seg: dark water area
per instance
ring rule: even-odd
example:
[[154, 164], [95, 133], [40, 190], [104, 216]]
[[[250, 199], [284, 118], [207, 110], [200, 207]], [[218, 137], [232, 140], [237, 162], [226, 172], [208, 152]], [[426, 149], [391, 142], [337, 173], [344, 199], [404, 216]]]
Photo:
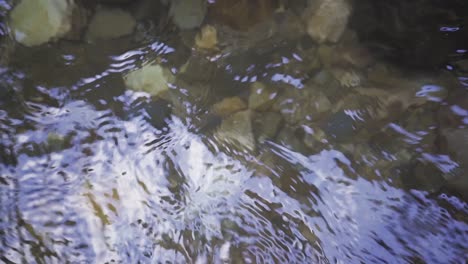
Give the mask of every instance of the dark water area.
[[[0, 1], [0, 263], [466, 263], [468, 252], [468, 5], [463, 1], [418, 0], [414, 1], [328, 0], [303, 1], [257, 0], [182, 1], [120, 0], [87, 1], [33, 0]], [[20, 11], [24, 2], [33, 6], [32, 11]]]

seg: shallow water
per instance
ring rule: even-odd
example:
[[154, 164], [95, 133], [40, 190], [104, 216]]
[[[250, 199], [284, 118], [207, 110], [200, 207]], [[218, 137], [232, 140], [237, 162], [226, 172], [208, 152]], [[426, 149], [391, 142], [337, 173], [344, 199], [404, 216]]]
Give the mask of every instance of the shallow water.
[[[266, 23], [250, 33], [235, 34], [228, 30], [217, 51], [201, 51], [189, 45], [197, 31], [179, 31], [142, 22], [133, 34], [122, 38], [93, 42], [60, 40], [36, 47], [9, 46], [5, 21], [1, 28], [4, 48], [0, 76], [0, 261], [7, 263], [464, 263], [468, 257], [467, 152], [468, 133], [467, 66], [460, 66], [467, 52], [456, 37], [447, 37], [453, 48], [446, 53], [442, 64], [438, 62], [429, 68], [413, 63], [409, 66], [387, 56], [392, 46], [383, 40], [377, 44], [365, 29], [355, 28], [362, 47], [354, 40], [327, 46], [293, 34], [281, 22], [267, 39], [256, 32], [272, 25]], [[173, 73], [176, 81], [170, 83], [169, 96], [155, 97], [128, 89], [122, 76], [154, 59]], [[260, 82], [273, 89], [275, 101], [262, 108], [252, 109], [250, 85]], [[332, 45], [332, 54], [352, 54], [358, 50], [359, 58], [371, 55], [370, 63], [343, 64], [327, 52]], [[245, 104], [228, 114], [216, 112], [213, 104], [235, 96]], [[11, 5], [1, 0], [3, 22]], [[242, 118], [229, 121], [238, 112]], [[353, 18], [355, 27], [360, 25], [358, 18]], [[279, 21], [295, 21], [287, 16]]]

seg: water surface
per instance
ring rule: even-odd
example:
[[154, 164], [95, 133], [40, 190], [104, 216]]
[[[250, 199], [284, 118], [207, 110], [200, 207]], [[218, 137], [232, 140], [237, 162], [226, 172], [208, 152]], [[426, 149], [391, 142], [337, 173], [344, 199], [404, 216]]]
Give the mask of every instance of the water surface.
[[[273, 37], [227, 31], [225, 41], [217, 51], [201, 51], [190, 45], [197, 31], [176, 31], [165, 25], [152, 26], [144, 18], [131, 36], [95, 42], [60, 40], [36, 47], [25, 47], [8, 40], [6, 17], [11, 4], [1, 0], [2, 40], [5, 47], [0, 74], [0, 261], [7, 263], [464, 263], [468, 257], [467, 155], [468, 121], [466, 46], [461, 48], [458, 36], [446, 37], [451, 50], [422, 66], [418, 63], [399, 63], [394, 43], [366, 28], [361, 29], [358, 17], [351, 24], [360, 44], [351, 38], [350, 44], [320, 45], [302, 36], [292, 36], [286, 27], [277, 26]], [[173, 73], [175, 81], [170, 84], [170, 96], [152, 97], [148, 93], [132, 91], [125, 86], [123, 75], [155, 60]], [[254, 82], [260, 82], [274, 90], [271, 105], [253, 109], [249, 100]], [[333, 55], [324, 55], [331, 46], [338, 55], [359, 52], [371, 58], [369, 63], [334, 64]], [[214, 111], [214, 104], [233, 96], [245, 103], [232, 113], [225, 114]], [[234, 126], [225, 125], [235, 113], [244, 113]], [[451, 27], [460, 26], [460, 20], [443, 20]], [[289, 14], [284, 21], [293, 21]]]

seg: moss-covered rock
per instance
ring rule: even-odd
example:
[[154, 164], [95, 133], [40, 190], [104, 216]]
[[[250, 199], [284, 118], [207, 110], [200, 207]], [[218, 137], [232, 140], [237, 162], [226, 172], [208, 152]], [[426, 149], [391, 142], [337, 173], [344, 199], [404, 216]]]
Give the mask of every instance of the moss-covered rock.
[[124, 76], [124, 81], [127, 87], [133, 90], [145, 92], [155, 96], [161, 95], [161, 94], [169, 89], [169, 83], [173, 82], [173, 78], [172, 74], [161, 66], [156, 64], [147, 64], [142, 67], [129, 73]]
[[43, 44], [53, 39], [58, 38], [66, 34], [71, 29], [71, 17], [74, 4], [74, 1], [54, 0], [23, 0], [10, 12], [10, 24], [13, 35], [16, 41], [26, 46], [34, 46]]

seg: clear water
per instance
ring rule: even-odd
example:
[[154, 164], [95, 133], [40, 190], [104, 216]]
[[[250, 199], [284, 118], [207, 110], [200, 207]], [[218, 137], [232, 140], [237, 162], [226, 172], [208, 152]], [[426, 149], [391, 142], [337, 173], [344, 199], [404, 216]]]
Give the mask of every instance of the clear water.
[[[215, 53], [205, 53], [190, 49], [178, 32], [141, 26], [134, 35], [118, 39], [89, 43], [78, 41], [60, 41], [32, 48], [16, 45], [13, 50], [5, 49], [0, 78], [0, 261], [6, 263], [464, 263], [468, 257], [468, 225], [466, 148], [468, 136], [467, 73], [456, 65], [466, 52], [461, 46], [446, 53], [446, 63], [431, 69], [394, 64], [378, 56], [370, 67], [354, 69], [362, 74], [359, 87], [348, 87], [349, 79], [328, 81], [326, 65], [309, 70], [312, 59], [308, 58], [303, 39], [292, 39], [286, 34], [258, 42], [252, 35], [242, 35], [242, 44], [229, 44]], [[280, 124], [271, 134], [270, 124], [252, 125], [256, 143], [254, 149], [221, 140], [216, 132], [227, 117], [212, 115], [212, 104], [235, 95], [247, 102], [251, 83], [256, 80], [278, 88], [280, 99], [268, 112], [280, 113]], [[142, 62], [156, 59], [185, 81], [171, 85], [172, 100], [157, 99], [125, 88], [122, 75], [141, 66]], [[332, 106], [320, 113], [315, 107], [315, 94], [325, 94]], [[191, 56], [201, 72], [180, 74], [181, 67]], [[396, 95], [402, 108], [385, 107], [389, 95]], [[378, 75], [379, 65], [386, 65], [394, 75]], [[11, 5], [0, 0], [4, 22]], [[266, 119], [263, 111], [252, 111], [256, 121]], [[3, 44], [8, 47], [5, 22], [2, 26]], [[400, 84], [404, 89], [388, 90], [388, 83]], [[235, 43], [240, 36], [233, 35], [226, 40]]]

